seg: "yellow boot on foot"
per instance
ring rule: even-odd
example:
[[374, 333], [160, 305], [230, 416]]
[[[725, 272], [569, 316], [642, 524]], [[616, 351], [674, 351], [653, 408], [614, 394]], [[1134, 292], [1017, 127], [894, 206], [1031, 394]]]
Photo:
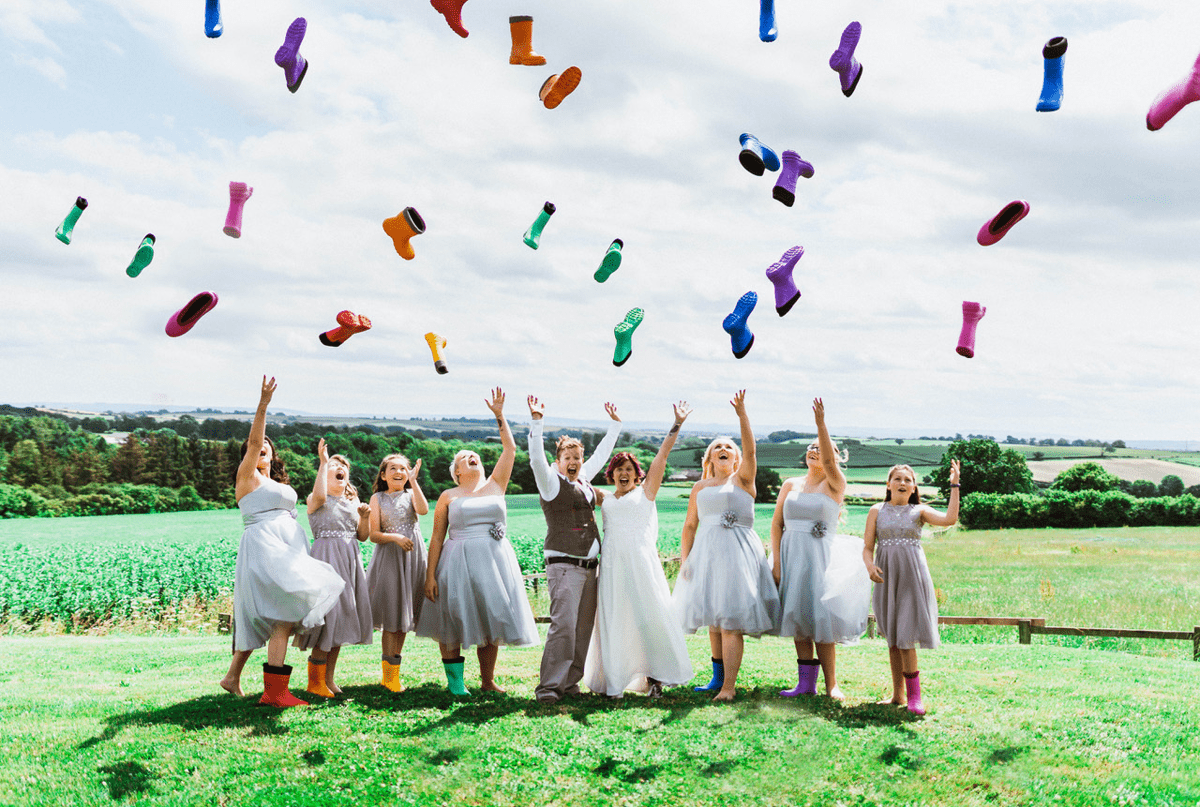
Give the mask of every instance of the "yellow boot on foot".
[[394, 664], [386, 659], [382, 659], [382, 679], [381, 684], [390, 691], [398, 693], [406, 691], [404, 685], [400, 682], [399, 677], [400, 664], [398, 662]]

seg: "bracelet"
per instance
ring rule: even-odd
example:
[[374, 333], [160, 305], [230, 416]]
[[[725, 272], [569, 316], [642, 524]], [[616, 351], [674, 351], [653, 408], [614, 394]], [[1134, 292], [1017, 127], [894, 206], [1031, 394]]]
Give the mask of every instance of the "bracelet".
[[952, 484], [948, 487], [954, 488], [958, 488], [961, 486], [958, 484]]

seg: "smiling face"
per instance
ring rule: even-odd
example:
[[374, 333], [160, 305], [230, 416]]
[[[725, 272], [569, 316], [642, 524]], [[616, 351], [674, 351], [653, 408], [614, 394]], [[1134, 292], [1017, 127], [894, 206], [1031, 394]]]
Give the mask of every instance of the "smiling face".
[[340, 496], [344, 495], [349, 478], [349, 469], [345, 464], [339, 461], [330, 461], [327, 466], [326, 475], [326, 485], [328, 493], [334, 496]]
[[807, 447], [805, 458], [806, 465], [809, 470], [823, 470], [821, 459], [821, 452], [818, 444], [812, 443]]
[[741, 464], [741, 452], [731, 438], [723, 437], [713, 441], [707, 449], [704, 462], [710, 467], [714, 476], [723, 477], [733, 474]]
[[480, 456], [474, 452], [465, 452], [454, 462], [454, 476], [459, 485], [464, 485], [476, 481], [482, 473], [483, 466]]
[[403, 490], [411, 475], [411, 469], [406, 460], [401, 459], [387, 460], [380, 477], [386, 482], [389, 493]]
[[576, 481], [583, 466], [583, 452], [581, 448], [574, 446], [564, 448], [558, 455], [556, 464], [559, 471], [571, 482]]
[[612, 470], [612, 479], [615, 486], [617, 495], [622, 496], [634, 489], [640, 482], [637, 470], [631, 460], [625, 458], [617, 467]]
[[271, 444], [265, 439], [260, 449], [257, 465], [257, 470], [264, 475], [269, 476], [271, 463], [273, 458], [273, 450]]

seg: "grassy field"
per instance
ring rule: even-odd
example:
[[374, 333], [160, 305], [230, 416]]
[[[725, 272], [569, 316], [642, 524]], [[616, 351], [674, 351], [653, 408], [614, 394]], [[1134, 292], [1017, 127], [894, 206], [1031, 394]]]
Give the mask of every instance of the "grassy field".
[[[844, 707], [822, 698], [781, 699], [775, 691], [795, 681], [791, 642], [771, 637], [748, 645], [736, 704], [721, 707], [689, 689], [671, 690], [657, 703], [635, 694], [615, 702], [589, 694], [552, 707], [531, 700], [541, 648], [502, 650], [497, 679], [509, 692], [456, 700], [448, 696], [434, 645], [416, 640], [405, 648], [406, 693], [391, 694], [379, 687], [378, 646], [347, 648], [338, 670], [347, 698], [284, 711], [255, 705], [261, 686], [257, 654], [247, 668], [245, 700], [226, 695], [215, 686], [228, 660], [228, 643], [220, 638], [109, 637], [6, 639], [0, 685], [0, 792], [6, 805], [440, 805], [955, 805], [1194, 805], [1200, 797], [1200, 780], [1193, 765], [1200, 752], [1194, 663], [1054, 647], [952, 646], [922, 655], [922, 681], [929, 714], [924, 720], [872, 702], [889, 687], [885, 648], [877, 640], [841, 650], [839, 661]], [[707, 642], [694, 637], [688, 646], [694, 664], [706, 680]], [[303, 690], [303, 670], [292, 650], [294, 689]], [[468, 660], [468, 684], [477, 680], [474, 657]]]

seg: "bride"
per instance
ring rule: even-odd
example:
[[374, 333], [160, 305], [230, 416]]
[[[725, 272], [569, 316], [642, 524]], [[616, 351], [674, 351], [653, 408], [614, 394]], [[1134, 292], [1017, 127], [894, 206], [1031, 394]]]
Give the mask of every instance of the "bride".
[[647, 692], [652, 698], [661, 696], [663, 686], [678, 686], [690, 680], [693, 674], [681, 627], [670, 613], [670, 592], [657, 551], [658, 523], [655, 498], [664, 476], [667, 458], [690, 411], [685, 401], [674, 406], [675, 421], [646, 474], [630, 452], [620, 452], [612, 458], [605, 476], [616, 492], [603, 498], [601, 508], [603, 523], [602, 563], [599, 570], [597, 615], [582, 679], [591, 691], [620, 698], [625, 690]]

